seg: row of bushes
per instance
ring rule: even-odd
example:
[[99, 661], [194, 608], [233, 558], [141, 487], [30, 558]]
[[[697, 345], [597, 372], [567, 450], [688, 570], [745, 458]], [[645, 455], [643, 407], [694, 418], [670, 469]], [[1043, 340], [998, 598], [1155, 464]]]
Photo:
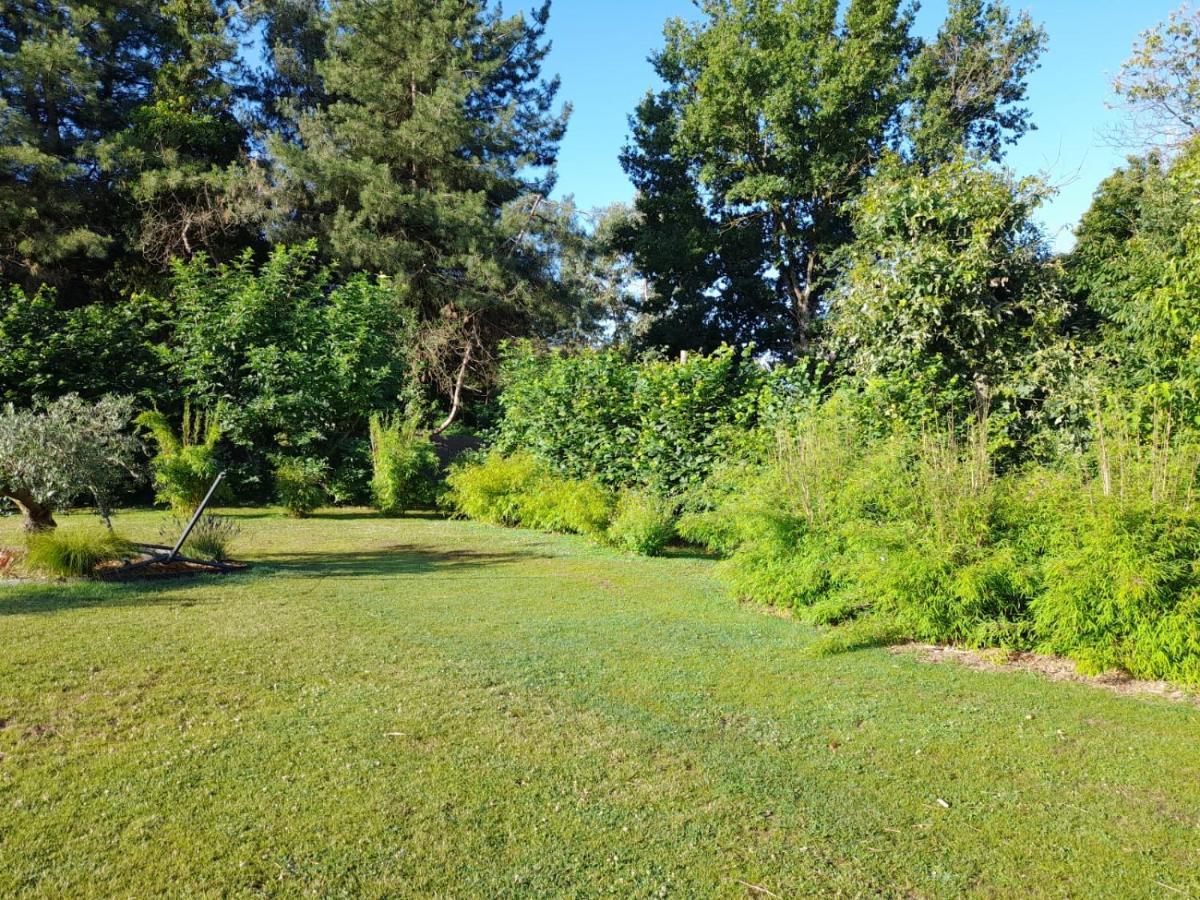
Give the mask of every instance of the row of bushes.
[[[845, 386], [824, 394], [795, 381], [795, 373], [765, 375], [728, 352], [674, 363], [622, 360], [614, 352], [538, 356], [521, 347], [511, 356], [496, 447], [489, 456], [452, 474], [448, 499], [453, 510], [480, 521], [583, 534], [639, 552], [656, 552], [676, 537], [724, 556], [718, 571], [735, 597], [794, 610], [799, 617], [830, 629], [814, 651], [843, 649], [908, 639], [1050, 652], [1075, 659], [1088, 672], [1120, 667], [1136, 676], [1200, 684], [1200, 509], [1196, 504], [1200, 443], [1145, 396], [1118, 393], [1095, 407], [1086, 443], [1050, 456], [1014, 451], [1004, 422], [982, 413], [970, 422], [917, 426], [882, 414], [871, 390]], [[672, 391], [655, 396], [650, 385], [674, 384]], [[695, 435], [682, 423], [697, 414]]]
[[1096, 425], [1101, 436], [1092, 453], [1051, 466], [1031, 466], [997, 476], [990, 461], [986, 421], [958, 432], [871, 438], [848, 398], [836, 396], [777, 433], [775, 445], [759, 465], [732, 465], [711, 479], [697, 510], [682, 517], [680, 535], [726, 554], [719, 571], [738, 597], [792, 609], [811, 622], [837, 626], [823, 644], [831, 649], [908, 639], [1035, 650], [1073, 657], [1087, 672], [1120, 667], [1136, 676], [1200, 684], [1200, 514], [1194, 502], [1200, 446], [1177, 441], [1164, 420], [1146, 437], [1110, 417]]
[[[164, 414], [154, 411], [141, 414], [136, 421], [153, 440], [158, 450], [151, 463], [157, 501], [181, 513], [190, 512], [200, 503], [220, 470], [218, 445], [224, 434], [222, 408], [197, 415], [186, 405], [178, 434]], [[369, 422], [372, 474], [370, 489], [373, 504], [386, 515], [399, 515], [410, 510], [436, 506], [439, 487], [439, 465], [429, 432], [421, 429], [418, 416], [373, 414]], [[336, 498], [329, 465], [324, 459], [300, 456], [280, 456], [274, 459], [273, 474], [276, 500], [293, 516], [302, 517]], [[229, 500], [227, 491], [218, 500]]]
[[671, 502], [643, 490], [611, 491], [594, 480], [562, 476], [527, 452], [505, 455], [495, 451], [479, 460], [456, 468], [447, 479], [449, 490], [444, 501], [451, 510], [472, 519], [495, 524], [583, 535], [644, 555], [658, 555], [675, 536], [675, 514]]
[[783, 367], [771, 372], [753, 359], [751, 347], [740, 351], [724, 347], [710, 355], [695, 354], [675, 362], [652, 356], [633, 359], [619, 349], [540, 353], [526, 342], [507, 346], [502, 362], [500, 406], [502, 415], [494, 436], [494, 447], [504, 453], [529, 452], [572, 478], [593, 479], [612, 489], [631, 486], [673, 496], [697, 487], [720, 461], [735, 452], [744, 434], [770, 415], [771, 410], [788, 391], [800, 370]]

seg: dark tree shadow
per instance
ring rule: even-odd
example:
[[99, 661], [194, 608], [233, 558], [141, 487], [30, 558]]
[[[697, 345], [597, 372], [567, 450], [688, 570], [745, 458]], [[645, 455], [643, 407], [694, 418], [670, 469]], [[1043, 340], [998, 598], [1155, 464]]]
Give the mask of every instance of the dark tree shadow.
[[537, 560], [554, 559], [553, 555], [526, 550], [504, 551], [482, 551], [466, 549], [448, 550], [416, 544], [399, 544], [377, 549], [349, 552], [296, 552], [264, 555], [256, 561], [259, 572], [274, 570], [290, 576], [315, 577], [350, 577], [433, 574], [450, 571], [471, 571]]
[[178, 577], [120, 582], [24, 582], [0, 584], [0, 616], [45, 613], [95, 606], [172, 605], [189, 606], [220, 601], [222, 595], [215, 590], [201, 594], [185, 589], [200, 585], [216, 587], [225, 579], [296, 578], [408, 576], [452, 572], [475, 572], [503, 566], [556, 558], [553, 554], [526, 550], [504, 551], [450, 550], [415, 544], [401, 544], [355, 552], [294, 552], [253, 556], [251, 569], [227, 574], [201, 574]]
[[444, 514], [435, 510], [418, 510], [407, 512], [402, 516], [385, 516], [379, 512], [367, 510], [342, 510], [334, 508], [317, 510], [304, 518], [314, 520], [366, 521], [401, 522], [408, 520], [429, 521], [445, 521], [448, 517]]
[[0, 616], [49, 613], [89, 607], [158, 606], [176, 605], [186, 607], [215, 601], [217, 597], [206, 597], [202, 599], [195, 594], [182, 592], [183, 588], [213, 582], [218, 579], [230, 577], [246, 577], [239, 572], [232, 575], [203, 574], [154, 580], [119, 582], [32, 582], [0, 585]]

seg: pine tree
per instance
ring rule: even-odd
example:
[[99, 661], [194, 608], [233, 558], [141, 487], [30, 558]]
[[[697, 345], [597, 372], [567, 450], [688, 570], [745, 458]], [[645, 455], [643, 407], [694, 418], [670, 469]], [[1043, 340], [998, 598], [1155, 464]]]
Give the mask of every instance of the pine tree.
[[212, 234], [225, 231], [229, 216], [223, 199], [231, 176], [225, 171], [242, 153], [246, 139], [235, 119], [231, 69], [236, 51], [228, 15], [213, 0], [101, 3], [16, 0], [0, 10], [0, 279], [32, 290], [42, 284], [54, 285], [66, 306], [113, 296], [126, 287], [138, 287], [147, 269], [160, 272], [169, 256], [213, 247]]
[[103, 140], [99, 156], [102, 167], [133, 211], [124, 237], [138, 253], [137, 267], [144, 263], [150, 276], [165, 273], [171, 259], [187, 259], [202, 251], [218, 259], [230, 259], [251, 239], [245, 227], [246, 210], [239, 208], [238, 190], [244, 186], [240, 166], [246, 161], [247, 131], [234, 115], [235, 102], [246, 89], [238, 81], [236, 26], [232, 9], [226, 11], [209, 0], [169, 0], [158, 6], [167, 28], [149, 96], [131, 112], [127, 127]]
[[103, 275], [123, 210], [96, 159], [97, 146], [106, 136], [120, 130], [143, 99], [161, 59], [159, 52], [167, 25], [151, 2], [93, 5], [80, 2], [50, 3], [39, 0], [17, 0], [5, 4], [0, 14], [0, 278], [31, 288], [44, 282], [60, 286], [67, 297], [76, 297]]
[[322, 95], [315, 108], [293, 109], [295, 141], [277, 136], [270, 145], [275, 159], [275, 239], [285, 241], [316, 236], [325, 256], [345, 271], [364, 270], [406, 278], [420, 319], [431, 329], [423, 346], [439, 348], [431, 369], [447, 372], [452, 406], [497, 339], [560, 318], [563, 298], [554, 280], [547, 231], [561, 226], [561, 217], [546, 214], [557, 151], [569, 110], [556, 110], [557, 79], [542, 79], [541, 68], [549, 47], [544, 38], [549, 2], [530, 14], [507, 17], [485, 0], [340, 0], [330, 6], [325, 57], [315, 64]]

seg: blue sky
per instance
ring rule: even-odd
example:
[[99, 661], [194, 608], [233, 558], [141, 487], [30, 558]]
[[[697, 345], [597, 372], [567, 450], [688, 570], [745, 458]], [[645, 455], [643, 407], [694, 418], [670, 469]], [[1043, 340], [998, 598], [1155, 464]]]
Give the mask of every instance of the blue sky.
[[[1162, 20], [1179, 5], [1179, 0], [1045, 0], [1012, 6], [1026, 10], [1047, 28], [1049, 42], [1040, 70], [1030, 79], [1029, 103], [1037, 129], [1009, 152], [1008, 163], [1018, 174], [1041, 174], [1060, 191], [1056, 199], [1042, 212], [1043, 224], [1058, 248], [1065, 249], [1071, 245], [1070, 230], [1087, 207], [1096, 185], [1122, 161], [1127, 151], [1113, 147], [1107, 136], [1125, 115], [1105, 105], [1112, 100], [1109, 84], [1139, 33]], [[695, 8], [689, 0], [555, 0], [548, 34], [555, 45], [546, 70], [562, 76], [562, 96], [575, 106], [570, 128], [560, 154], [558, 194], [572, 194], [583, 208], [632, 199], [632, 188], [616, 160], [628, 134], [627, 116], [655, 78], [646, 57], [660, 45], [663, 21], [672, 16], [695, 16]], [[946, 0], [927, 0], [919, 14], [916, 27], [921, 34], [933, 34], [944, 13]]]

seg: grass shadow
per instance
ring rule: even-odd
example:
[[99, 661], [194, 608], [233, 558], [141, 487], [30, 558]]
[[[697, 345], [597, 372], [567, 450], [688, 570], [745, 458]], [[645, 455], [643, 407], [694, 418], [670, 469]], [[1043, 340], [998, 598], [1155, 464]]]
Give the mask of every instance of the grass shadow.
[[309, 514], [304, 518], [312, 520], [365, 521], [383, 521], [402, 522], [407, 520], [430, 521], [441, 521], [447, 519], [446, 515], [435, 510], [420, 510], [408, 512], [402, 516], [385, 516], [377, 511], [356, 509], [352, 510], [322, 509]]
[[123, 582], [86, 581], [50, 582], [19, 582], [0, 585], [0, 616], [52, 613], [89, 607], [169, 605], [192, 606], [202, 601], [194, 594], [181, 595], [177, 592], [183, 588], [212, 582], [217, 579], [231, 576], [201, 574], [194, 576]]
[[474, 571], [537, 560], [554, 559], [554, 555], [523, 550], [505, 551], [484, 551], [465, 549], [448, 550], [417, 544], [399, 544], [376, 549], [348, 552], [295, 552], [263, 555], [256, 560], [258, 571], [275, 569], [280, 572], [305, 577], [353, 577], [432, 574], [450, 572]]
[[659, 558], [678, 559], [717, 560], [722, 558], [721, 554], [700, 546], [680, 543], [673, 543], [665, 548], [658, 554]]

